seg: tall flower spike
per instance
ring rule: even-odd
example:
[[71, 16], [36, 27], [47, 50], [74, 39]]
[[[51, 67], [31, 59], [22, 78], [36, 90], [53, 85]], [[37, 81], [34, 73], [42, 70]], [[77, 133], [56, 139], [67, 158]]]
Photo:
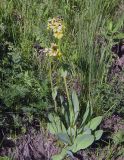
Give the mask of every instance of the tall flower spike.
[[54, 17], [53, 19], [48, 20], [47, 30], [48, 28], [48, 30], [52, 30], [53, 32], [54, 37], [58, 39], [61, 39], [63, 36], [63, 34], [65, 27], [63, 23], [63, 20], [62, 19], [58, 17]]

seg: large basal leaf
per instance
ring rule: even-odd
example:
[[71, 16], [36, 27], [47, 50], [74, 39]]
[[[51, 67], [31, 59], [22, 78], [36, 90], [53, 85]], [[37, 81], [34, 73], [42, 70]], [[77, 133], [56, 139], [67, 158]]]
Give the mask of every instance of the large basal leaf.
[[50, 133], [58, 135], [56, 134], [60, 133], [67, 134], [67, 132], [66, 128], [63, 123], [59, 116], [58, 116], [55, 114], [49, 114], [48, 119], [49, 117], [50, 123], [47, 124], [47, 127], [50, 132]]
[[73, 146], [72, 147], [72, 151], [75, 152], [79, 151], [79, 150], [88, 148], [94, 141], [94, 136], [92, 135], [78, 135], [75, 141]]
[[62, 127], [60, 119], [57, 115], [53, 114], [49, 114], [48, 117], [50, 121], [50, 123], [48, 123], [48, 129], [52, 134], [53, 132], [54, 130], [54, 134], [61, 132], [62, 132]]
[[95, 130], [100, 124], [102, 120], [102, 116], [98, 116], [98, 117], [93, 118], [86, 126], [92, 130]]
[[68, 144], [72, 144], [71, 143], [70, 139], [67, 133], [57, 133], [58, 138], [64, 143]]
[[51, 134], [56, 134], [56, 130], [51, 123], [48, 123], [47, 126], [47, 128]]
[[48, 116], [50, 123], [47, 124], [47, 129], [51, 132], [49, 133], [56, 134], [57, 130], [56, 125], [54, 121], [54, 116], [51, 114], [48, 115]]
[[90, 135], [91, 133], [91, 129], [89, 128], [85, 128], [83, 131], [83, 135]]
[[79, 103], [77, 95], [75, 91], [73, 91], [72, 94], [72, 99], [74, 110], [74, 115], [75, 113], [74, 120], [75, 121], [76, 121], [79, 113]]
[[66, 156], [67, 152], [66, 148], [65, 148], [61, 150], [63, 151], [60, 153], [60, 154], [52, 156], [52, 160], [64, 160], [62, 159]]
[[60, 121], [61, 129], [61, 130], [63, 133], [67, 133], [66, 127], [65, 126], [62, 121]]
[[95, 135], [95, 140], [99, 140], [101, 137], [103, 133], [103, 130], [97, 130], [96, 132], [95, 130], [94, 137]]

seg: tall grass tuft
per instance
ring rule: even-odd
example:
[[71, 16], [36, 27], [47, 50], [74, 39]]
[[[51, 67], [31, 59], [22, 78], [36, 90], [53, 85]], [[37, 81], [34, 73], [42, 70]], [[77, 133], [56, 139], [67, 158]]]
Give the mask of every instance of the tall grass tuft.
[[116, 18], [116, 23], [113, 19], [115, 15], [116, 8], [118, 5], [120, 1], [118, 0], [111, 0], [113, 1], [103, 0], [84, 0], [82, 4], [81, 2], [81, 7], [80, 12], [75, 15], [75, 31], [76, 35], [75, 39], [76, 43], [77, 55], [78, 59], [77, 60], [77, 64], [79, 67], [79, 72], [81, 72], [81, 76], [82, 82], [85, 86], [84, 95], [86, 101], [89, 100], [92, 106], [97, 113], [101, 111], [102, 106], [98, 109], [97, 103], [97, 99], [99, 99], [99, 92], [97, 95], [93, 95], [94, 90], [95, 90], [100, 86], [105, 85], [103, 84], [107, 83], [108, 70], [112, 60], [111, 57], [112, 56], [111, 52], [111, 48], [113, 44], [113, 38], [111, 33], [109, 36], [109, 28], [108, 26], [112, 19], [114, 23], [119, 25], [118, 29], [122, 28], [123, 20], [120, 16], [117, 21], [117, 19]]

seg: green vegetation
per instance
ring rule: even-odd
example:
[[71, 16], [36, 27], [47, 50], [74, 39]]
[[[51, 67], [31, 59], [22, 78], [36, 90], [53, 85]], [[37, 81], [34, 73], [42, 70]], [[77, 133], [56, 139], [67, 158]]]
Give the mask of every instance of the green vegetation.
[[101, 137], [103, 133], [103, 131], [101, 130], [96, 130], [102, 120], [102, 116], [94, 117], [96, 118], [90, 119], [91, 115], [92, 117], [92, 112], [90, 108], [89, 107], [89, 102], [88, 104], [85, 112], [82, 119], [81, 124], [79, 124], [78, 117], [80, 109], [79, 108], [79, 102], [75, 91], [73, 91], [72, 94], [72, 101], [67, 100], [69, 101], [68, 106], [62, 101], [62, 96], [61, 99], [61, 114], [62, 115], [58, 116], [54, 114], [49, 114], [49, 117], [50, 123], [48, 123], [48, 129], [51, 133], [56, 135], [61, 141], [67, 145], [62, 151], [61, 154], [53, 156], [53, 160], [62, 159], [64, 158], [66, 154], [71, 153], [70, 155], [72, 155], [81, 149], [84, 149], [90, 146], [95, 140], [99, 140]]
[[[1, 145], [5, 136], [17, 138], [28, 130], [28, 124], [32, 125], [32, 121], [36, 120], [47, 130], [56, 135], [63, 143], [64, 148], [59, 155], [53, 156], [56, 160], [60, 160], [67, 154], [73, 157], [75, 153], [81, 149], [86, 149], [101, 138], [103, 131], [99, 126], [106, 117], [110, 117], [113, 113], [121, 115], [123, 120], [124, 107], [123, 96], [123, 81], [117, 76], [113, 76], [109, 82], [109, 72], [113, 62], [113, 54], [111, 50], [112, 46], [124, 39], [124, 35], [123, 31], [124, 27], [124, 5], [123, 0], [37, 0], [2, 0], [0, 3], [0, 113]], [[112, 138], [111, 145], [119, 145], [123, 148], [124, 139], [122, 134], [123, 130], [116, 132]], [[118, 141], [118, 135], [122, 138]], [[80, 140], [84, 138], [84, 143]], [[123, 75], [123, 71], [120, 73]]]

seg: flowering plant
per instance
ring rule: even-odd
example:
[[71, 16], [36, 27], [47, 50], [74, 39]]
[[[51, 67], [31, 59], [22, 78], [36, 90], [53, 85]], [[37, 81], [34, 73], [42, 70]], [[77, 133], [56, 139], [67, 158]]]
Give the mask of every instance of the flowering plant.
[[51, 46], [51, 48], [46, 48], [44, 52], [47, 52], [45, 53], [49, 56], [58, 56], [58, 57], [62, 55], [59, 49], [58, 50], [58, 46], [54, 43], [52, 43]]
[[48, 23], [47, 29], [50, 30], [54, 31], [53, 32], [54, 37], [58, 39], [61, 39], [63, 37], [63, 33], [65, 28], [62, 18], [58, 17], [54, 17], [54, 18], [49, 20]]

